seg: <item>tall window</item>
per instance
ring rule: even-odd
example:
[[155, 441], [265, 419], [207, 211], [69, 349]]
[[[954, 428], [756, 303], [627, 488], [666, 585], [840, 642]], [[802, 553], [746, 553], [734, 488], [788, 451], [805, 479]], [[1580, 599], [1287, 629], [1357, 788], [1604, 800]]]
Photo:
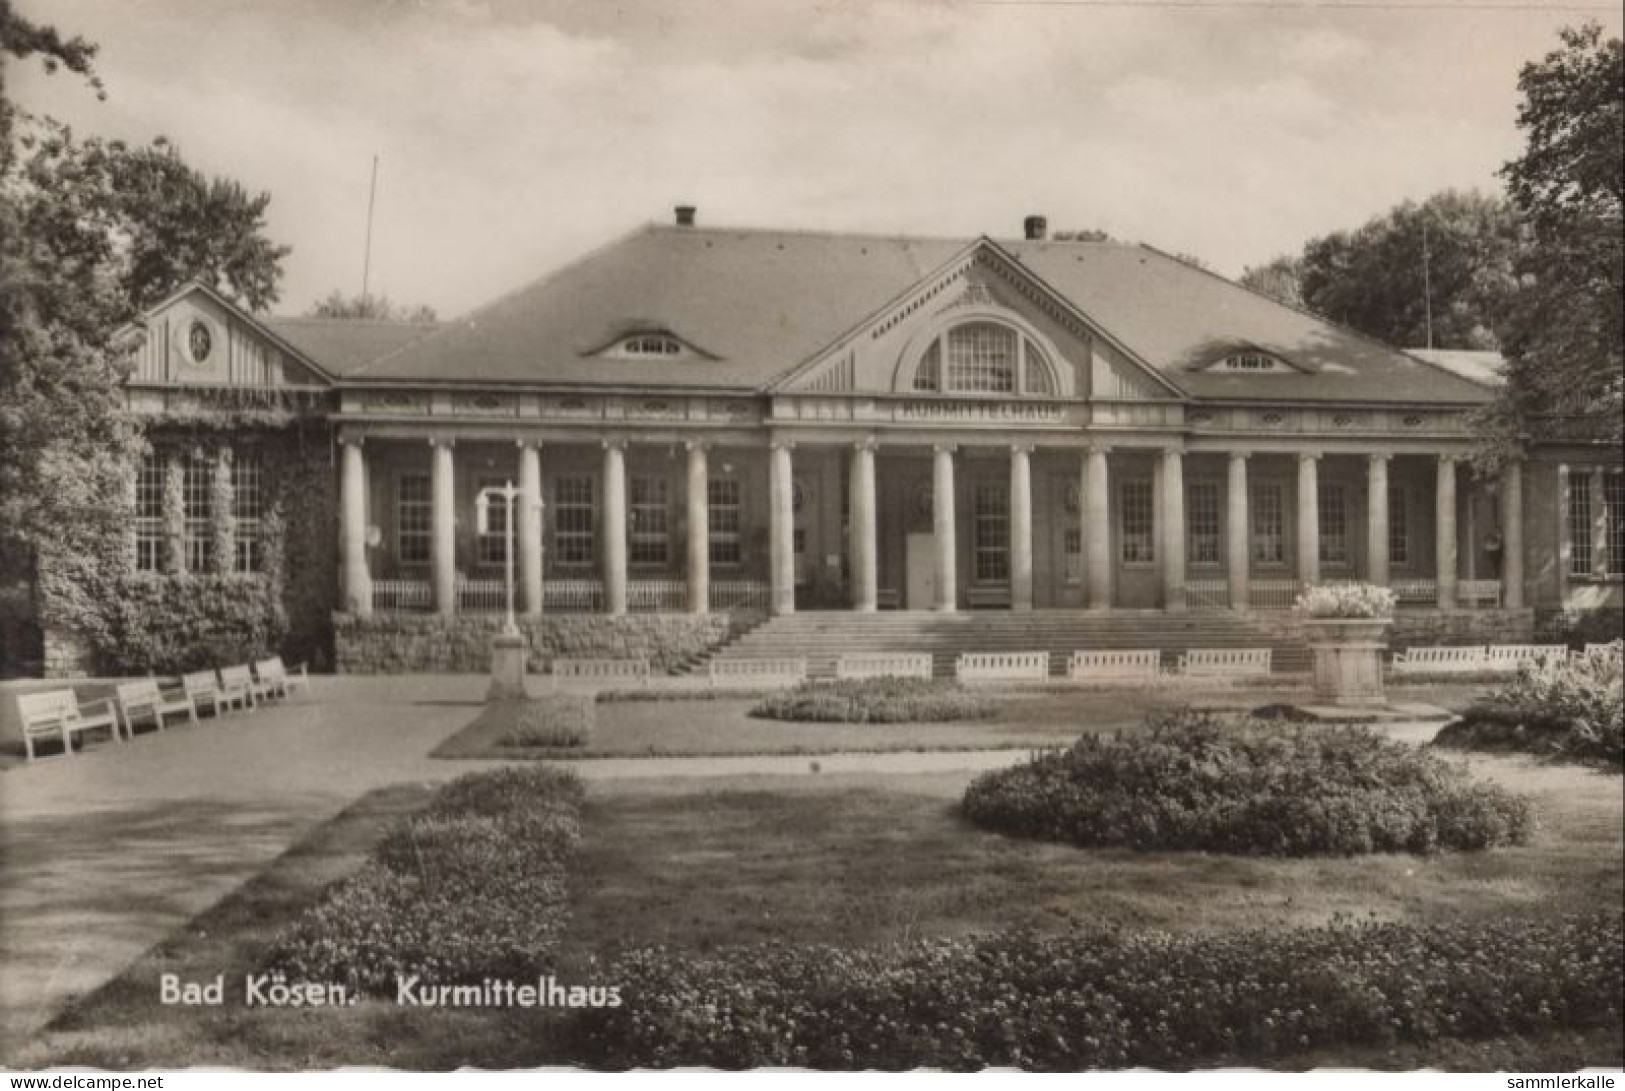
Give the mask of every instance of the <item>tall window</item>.
[[1591, 479], [1589, 473], [1582, 471], [1570, 474], [1569, 536], [1571, 541], [1570, 574], [1577, 576], [1590, 576], [1593, 570], [1592, 531], [1593, 521]]
[[740, 566], [742, 562], [741, 535], [741, 491], [739, 481], [731, 478], [711, 478], [708, 482], [708, 522], [709, 562], [711, 566], [727, 568]]
[[1251, 526], [1251, 562], [1262, 565], [1284, 565], [1286, 561], [1285, 518], [1283, 488], [1279, 482], [1260, 482], [1252, 485], [1250, 506]]
[[631, 477], [629, 484], [630, 508], [629, 556], [631, 564], [642, 566], [665, 566], [668, 561], [669, 513], [667, 480], [659, 477]]
[[1000, 483], [976, 483], [973, 492], [974, 531], [974, 576], [978, 583], [1001, 583], [1009, 580], [1009, 498], [1007, 485]]
[[1607, 523], [1607, 546], [1606, 571], [1609, 576], [1625, 576], [1625, 475], [1616, 472], [1607, 474], [1605, 479], [1604, 500]]
[[1120, 536], [1122, 561], [1129, 564], [1152, 563], [1155, 558], [1154, 531], [1154, 495], [1152, 483], [1148, 480], [1131, 480], [1123, 482], [1120, 492]]
[[163, 532], [165, 483], [164, 462], [159, 454], [150, 452], [143, 456], [137, 468], [135, 495], [135, 563], [137, 572], [158, 572], [162, 570]]
[[1410, 525], [1407, 494], [1403, 486], [1391, 485], [1388, 491], [1388, 540], [1389, 562], [1393, 565], [1408, 565], [1411, 559], [1410, 540]]
[[183, 480], [184, 544], [187, 571], [201, 574], [210, 570], [213, 562], [213, 486], [212, 482], [213, 460], [202, 452], [195, 451], [188, 455], [184, 463]]
[[396, 518], [398, 559], [404, 565], [425, 565], [430, 562], [432, 546], [432, 497], [430, 475], [422, 473], [406, 473], [399, 477], [397, 485], [397, 505]]
[[1082, 545], [1082, 532], [1080, 527], [1074, 525], [1066, 528], [1063, 535], [1064, 579], [1067, 584], [1076, 584], [1082, 581], [1083, 568]]
[[1219, 490], [1216, 481], [1195, 481], [1189, 485], [1187, 493], [1187, 546], [1189, 563], [1193, 565], [1218, 565], [1221, 559], [1220, 546], [1221, 539], [1219, 509]]
[[1319, 558], [1322, 563], [1345, 566], [1349, 561], [1349, 550], [1345, 487], [1338, 484], [1322, 484], [1319, 489], [1318, 514], [1319, 540]]
[[[487, 510], [486, 529], [478, 534], [477, 543], [478, 563], [483, 566], [505, 567], [507, 562], [508, 504], [500, 495], [492, 494]], [[477, 491], [489, 488], [502, 488], [509, 482], [503, 477], [481, 477], [476, 484]]]
[[559, 566], [579, 567], [592, 565], [595, 557], [595, 526], [594, 479], [586, 475], [560, 476], [556, 481], [554, 551]]
[[233, 495], [233, 513], [235, 525], [233, 570], [239, 573], [246, 574], [261, 572], [263, 564], [263, 524], [264, 506], [262, 461], [257, 451], [237, 452], [231, 464]]
[[940, 340], [931, 345], [924, 354], [917, 368], [913, 382], [914, 389], [924, 391], [939, 391], [943, 389], [941, 378], [941, 344]]

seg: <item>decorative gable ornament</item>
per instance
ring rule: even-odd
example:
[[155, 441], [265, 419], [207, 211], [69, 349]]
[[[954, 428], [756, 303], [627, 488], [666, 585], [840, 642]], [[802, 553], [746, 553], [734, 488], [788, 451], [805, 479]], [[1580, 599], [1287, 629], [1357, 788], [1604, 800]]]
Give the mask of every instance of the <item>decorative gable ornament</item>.
[[1225, 355], [1204, 368], [1208, 372], [1232, 374], [1268, 374], [1299, 373], [1301, 369], [1271, 353], [1256, 349], [1242, 349]]

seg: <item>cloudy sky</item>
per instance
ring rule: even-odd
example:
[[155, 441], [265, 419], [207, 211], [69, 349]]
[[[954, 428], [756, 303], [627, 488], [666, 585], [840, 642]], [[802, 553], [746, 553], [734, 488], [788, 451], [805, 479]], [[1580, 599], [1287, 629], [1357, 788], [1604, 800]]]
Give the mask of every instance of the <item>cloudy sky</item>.
[[271, 192], [270, 234], [292, 246], [279, 311], [299, 314], [330, 289], [359, 290], [370, 163], [381, 158], [371, 283], [396, 300], [458, 314], [688, 201], [707, 223], [958, 236], [1017, 234], [1024, 213], [1045, 212], [1053, 229], [1093, 227], [1199, 257], [1226, 274], [1445, 187], [1497, 189], [1496, 169], [1518, 150], [1516, 71], [1555, 46], [1557, 27], [1593, 18], [1619, 34], [1618, 5], [1494, 0], [1340, 0], [1306, 5], [1258, 0], [1040, 0], [1036, 2], [824, 0], [16, 0], [21, 12], [100, 43], [105, 103], [72, 78], [18, 65], [9, 80], [24, 109], [65, 119], [80, 130], [140, 141], [167, 134], [196, 166]]

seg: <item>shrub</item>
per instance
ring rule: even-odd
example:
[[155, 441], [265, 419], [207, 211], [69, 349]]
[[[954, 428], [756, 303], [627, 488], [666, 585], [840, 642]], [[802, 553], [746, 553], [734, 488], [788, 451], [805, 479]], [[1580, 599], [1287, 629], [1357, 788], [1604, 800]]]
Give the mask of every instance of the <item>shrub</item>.
[[517, 748], [548, 748], [582, 746], [589, 740], [595, 715], [593, 699], [590, 695], [574, 694], [552, 694], [505, 703], [499, 714], [510, 716], [512, 725], [498, 738], [498, 746]]
[[1625, 645], [1620, 640], [1585, 654], [1550, 660], [1521, 670], [1517, 678], [1498, 687], [1455, 721], [1441, 730], [1434, 740], [1436, 746], [1464, 749], [1514, 749], [1618, 768], [1625, 764]]
[[987, 718], [996, 712], [996, 704], [984, 694], [975, 693], [954, 682], [892, 677], [828, 682], [806, 682], [765, 699], [749, 712], [753, 717], [804, 722], [889, 723], [954, 721]]
[[1295, 599], [1294, 610], [1309, 618], [1339, 619], [1392, 618], [1398, 597], [1391, 589], [1373, 584], [1352, 581], [1313, 585], [1307, 588]]
[[1472, 782], [1461, 768], [1358, 726], [1313, 726], [1239, 718], [1229, 722], [1211, 713], [1188, 710], [1151, 716], [1148, 730], [1082, 737], [1070, 748], [1041, 754], [1026, 764], [982, 774], [967, 787], [961, 811], [976, 824], [1006, 833], [1091, 846], [1126, 846], [1148, 850], [1199, 850], [1248, 855], [1296, 856], [1486, 848], [1526, 840], [1534, 825], [1528, 801], [1497, 786]]
[[476, 982], [485, 977], [523, 978], [545, 971], [567, 916], [566, 872], [579, 840], [578, 816], [584, 792], [575, 776], [538, 766], [470, 774], [447, 785], [423, 812], [392, 826], [357, 874], [333, 887], [274, 942], [266, 969], [298, 979], [347, 982], [364, 991], [390, 991], [397, 976], [420, 975], [436, 983]]
[[1373, 923], [1207, 935], [1129, 934], [1089, 931], [1048, 938], [1009, 934], [922, 942], [890, 949], [853, 951], [813, 945], [744, 947], [703, 958], [658, 949], [629, 952], [604, 975], [622, 986], [623, 1007], [579, 1011], [569, 1026], [575, 1049], [594, 1068], [800, 1066], [825, 1069], [941, 1067], [963, 1071], [998, 1065], [1057, 1070], [1265, 1062], [1328, 1047], [1535, 1034], [1561, 1029], [1617, 1025], [1622, 1011], [1621, 919], [1613, 912], [1588, 918], [1501, 918], [1422, 925]]

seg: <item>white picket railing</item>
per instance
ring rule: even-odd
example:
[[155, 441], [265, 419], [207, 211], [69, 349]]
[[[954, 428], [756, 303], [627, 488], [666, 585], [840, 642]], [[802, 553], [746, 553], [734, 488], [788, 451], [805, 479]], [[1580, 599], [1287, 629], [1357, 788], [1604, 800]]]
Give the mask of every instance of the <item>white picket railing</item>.
[[544, 581], [544, 612], [571, 613], [601, 613], [604, 607], [603, 585], [599, 579], [554, 579]]
[[1254, 609], [1291, 609], [1302, 589], [1301, 581], [1294, 579], [1251, 580], [1249, 591], [1250, 606]]
[[500, 579], [471, 579], [459, 577], [456, 583], [456, 594], [459, 612], [467, 614], [492, 613], [504, 613], [507, 608], [507, 591], [505, 581]]
[[640, 579], [630, 581], [628, 585], [628, 608], [634, 611], [664, 613], [682, 612], [688, 608], [686, 580], [672, 579]]
[[1407, 578], [1393, 580], [1390, 585], [1400, 604], [1407, 605], [1431, 605], [1437, 603], [1437, 581], [1432, 578]]
[[372, 599], [373, 609], [378, 612], [426, 611], [432, 607], [431, 584], [425, 580], [401, 579], [377, 579], [372, 582]]
[[1229, 586], [1227, 579], [1193, 579], [1186, 582], [1187, 604], [1192, 609], [1227, 609], [1230, 604]]
[[1499, 607], [1501, 603], [1501, 580], [1459, 580], [1458, 585], [1458, 605], [1469, 607]]
[[709, 598], [711, 611], [767, 610], [769, 602], [768, 586], [762, 581], [754, 580], [711, 581]]

